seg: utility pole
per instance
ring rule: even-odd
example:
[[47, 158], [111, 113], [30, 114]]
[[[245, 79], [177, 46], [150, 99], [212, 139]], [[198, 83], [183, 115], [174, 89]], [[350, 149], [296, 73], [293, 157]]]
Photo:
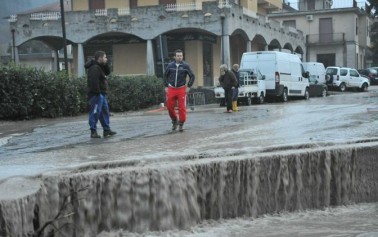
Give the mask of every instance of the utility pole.
[[67, 50], [67, 45], [66, 32], [65, 25], [64, 4], [64, 0], [60, 0], [61, 16], [62, 31], [63, 37], [63, 45], [64, 55], [65, 71], [68, 72], [68, 67]]

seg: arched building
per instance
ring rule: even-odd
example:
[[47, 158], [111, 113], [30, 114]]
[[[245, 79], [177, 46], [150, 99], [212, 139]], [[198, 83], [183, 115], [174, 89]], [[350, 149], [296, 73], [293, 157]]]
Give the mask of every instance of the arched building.
[[[265, 15], [272, 10], [279, 10], [282, 3], [276, 0], [252, 1], [196, 0], [183, 2], [178, 0], [152, 0], [148, 1], [138, 0], [123, 1], [105, 0], [71, 0], [71, 10], [65, 12], [66, 44], [73, 46], [73, 62], [69, 70], [75, 75], [81, 76], [85, 74], [84, 67], [85, 61], [92, 56], [96, 50], [104, 50], [112, 63], [113, 73], [122, 75], [129, 74], [144, 74], [161, 76], [164, 69], [162, 65], [171, 60], [173, 51], [179, 48], [184, 51], [184, 58], [191, 65], [197, 76], [196, 86], [213, 86], [219, 75], [218, 68], [223, 62], [229, 65], [239, 63], [243, 52], [251, 51], [277, 50], [300, 54], [304, 58], [305, 40], [302, 32], [283, 26], [279, 22], [268, 20]], [[14, 49], [31, 40], [38, 40], [43, 42], [53, 50], [57, 51], [63, 48], [61, 16], [59, 12], [45, 12], [11, 16], [10, 26], [15, 32]]]

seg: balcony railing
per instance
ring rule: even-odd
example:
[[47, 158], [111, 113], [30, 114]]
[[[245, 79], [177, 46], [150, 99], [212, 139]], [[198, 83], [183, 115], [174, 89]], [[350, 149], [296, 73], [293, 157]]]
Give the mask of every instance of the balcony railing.
[[310, 44], [332, 44], [343, 43], [345, 40], [345, 33], [331, 33], [327, 34], [312, 34], [308, 35], [307, 39], [307, 43]]
[[10, 22], [16, 22], [17, 20], [17, 15], [11, 15], [9, 19], [7, 20]]
[[173, 11], [189, 11], [196, 10], [196, 4], [194, 3], [180, 3], [176, 4], [167, 4], [166, 7], [166, 11], [172, 12]]
[[231, 5], [229, 0], [219, 0], [219, 2], [218, 7], [221, 8], [231, 8]]
[[107, 16], [107, 9], [96, 9], [95, 12], [95, 16]]
[[61, 16], [60, 12], [46, 12], [44, 13], [32, 13], [30, 17], [30, 20], [36, 20], [36, 21], [40, 20], [44, 21], [49, 20], [57, 20], [61, 18]]

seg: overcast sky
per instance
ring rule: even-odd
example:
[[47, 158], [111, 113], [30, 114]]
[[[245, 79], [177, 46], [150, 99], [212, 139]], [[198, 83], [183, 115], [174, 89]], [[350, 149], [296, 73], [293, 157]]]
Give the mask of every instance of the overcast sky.
[[[332, 8], [337, 8], [352, 7], [353, 1], [354, 0], [333, 0], [333, 3]], [[298, 2], [301, 0], [284, 0], [291, 3], [290, 4], [293, 8], [297, 8]], [[365, 4], [365, 0], [357, 0], [357, 6], [359, 7], [363, 7], [364, 9]]]

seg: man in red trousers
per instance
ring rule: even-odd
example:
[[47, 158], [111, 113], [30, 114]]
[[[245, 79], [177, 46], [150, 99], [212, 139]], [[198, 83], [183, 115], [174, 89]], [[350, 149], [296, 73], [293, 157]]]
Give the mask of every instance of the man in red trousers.
[[[164, 77], [164, 81], [166, 96], [166, 104], [169, 115], [172, 121], [172, 129], [173, 131], [177, 129], [177, 126], [179, 126], [179, 131], [183, 131], [183, 126], [186, 120], [186, 95], [189, 91], [195, 80], [195, 76], [192, 70], [189, 65], [183, 59], [183, 51], [179, 49], [175, 51], [175, 60], [169, 63], [165, 71]], [[176, 101], [178, 104], [178, 108], [179, 112], [177, 117], [175, 109]], [[187, 83], [187, 76], [189, 76], [189, 80]]]

